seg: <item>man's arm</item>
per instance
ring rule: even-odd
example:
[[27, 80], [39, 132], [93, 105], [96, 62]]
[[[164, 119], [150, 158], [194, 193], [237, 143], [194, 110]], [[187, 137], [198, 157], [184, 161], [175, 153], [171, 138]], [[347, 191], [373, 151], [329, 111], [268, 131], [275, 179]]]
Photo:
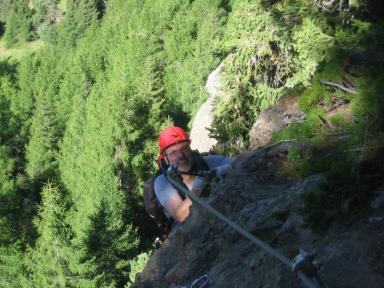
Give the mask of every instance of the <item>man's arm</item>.
[[173, 218], [180, 223], [183, 222], [189, 213], [189, 207], [192, 203], [188, 197], [183, 201], [178, 192], [169, 183], [166, 179], [164, 175], [161, 175], [156, 178], [154, 185], [156, 195], [160, 203]]
[[[188, 197], [184, 200], [183, 200], [175, 195], [175, 200], [170, 203], [169, 205], [169, 209], [173, 209], [174, 213], [172, 214], [174, 218], [175, 219], [179, 222], [183, 222], [185, 219], [189, 214], [189, 208], [192, 204], [192, 201]], [[190, 193], [197, 197], [199, 197], [206, 183], [205, 180], [207, 180], [203, 177], [201, 177], [197, 176], [194, 180]]]
[[171, 196], [164, 206], [166, 209], [171, 215], [175, 220], [181, 223], [186, 219], [189, 214], [189, 208], [192, 204], [192, 202], [188, 197], [184, 200], [182, 200], [180, 196], [177, 194]]

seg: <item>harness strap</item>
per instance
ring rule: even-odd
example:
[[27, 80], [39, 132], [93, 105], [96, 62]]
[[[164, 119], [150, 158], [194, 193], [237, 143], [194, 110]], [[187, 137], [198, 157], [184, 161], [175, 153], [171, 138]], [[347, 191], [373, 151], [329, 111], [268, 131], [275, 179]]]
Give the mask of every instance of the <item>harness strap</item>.
[[182, 185], [184, 189], [180, 189], [177, 187], [173, 185], [171, 181], [169, 181], [168, 176], [169, 165], [166, 163], [164, 159], [161, 159], [159, 163], [159, 167], [169, 183], [175, 188], [182, 200], [186, 200], [186, 195], [184, 191], [184, 190], [188, 190], [189, 191], [188, 187], [183, 182], [181, 176], [181, 174], [196, 176], [207, 177], [206, 173], [202, 173], [201, 171], [207, 171], [210, 169], [207, 163], [204, 159], [199, 153], [198, 151], [193, 151], [193, 165], [190, 171], [186, 172], [178, 172], [174, 175], [172, 176], [176, 179], [177, 176], [177, 179], [181, 186]]

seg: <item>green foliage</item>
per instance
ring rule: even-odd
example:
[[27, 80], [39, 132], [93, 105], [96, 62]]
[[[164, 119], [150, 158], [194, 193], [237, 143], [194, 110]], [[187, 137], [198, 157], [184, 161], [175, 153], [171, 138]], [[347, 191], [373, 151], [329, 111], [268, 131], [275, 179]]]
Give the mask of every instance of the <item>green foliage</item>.
[[0, 286], [6, 288], [15, 288], [20, 287], [20, 283], [22, 282], [23, 278], [20, 272], [22, 268], [22, 254], [19, 250], [16, 244], [14, 245], [6, 246], [0, 245]]
[[[190, 115], [194, 114], [205, 99], [206, 95], [202, 89], [204, 82], [208, 75], [219, 63], [219, 46], [222, 36], [223, 24], [225, 23], [226, 11], [219, 7], [221, 1], [208, 1], [210, 2], [200, 1], [193, 1], [190, 5], [186, 2], [179, 7], [167, 29], [164, 36], [164, 47], [166, 55], [165, 86], [167, 98], [174, 103], [179, 103], [182, 109]], [[200, 15], [204, 15], [203, 19]]]
[[352, 22], [352, 26], [348, 29], [341, 29], [337, 31], [335, 35], [337, 39], [340, 43], [342, 43], [344, 50], [351, 51], [358, 49], [359, 47], [361, 48], [361, 44], [362, 39], [371, 38], [372, 38], [372, 36], [370, 32], [372, 27], [372, 24], [368, 22], [358, 21], [360, 20], [355, 20]]
[[[308, 225], [313, 229], [320, 232], [327, 228], [336, 219], [343, 219], [354, 213], [364, 205], [370, 197], [369, 192], [381, 181], [370, 175], [377, 168], [361, 168], [362, 163], [366, 162], [365, 166], [372, 166], [375, 160], [380, 158], [380, 152], [377, 147], [383, 142], [377, 136], [383, 128], [382, 114], [383, 110], [382, 102], [378, 96], [383, 84], [382, 72], [375, 68], [358, 81], [359, 94], [351, 97], [351, 108], [355, 117], [359, 117], [359, 121], [354, 123], [346, 120], [345, 115], [339, 113], [329, 117], [314, 107], [318, 107], [318, 103], [313, 103], [306, 121], [302, 124], [297, 124], [275, 135], [275, 140], [289, 139], [306, 136], [306, 142], [310, 139], [315, 142], [313, 148], [300, 151], [290, 151], [289, 158], [291, 162], [289, 170], [293, 175], [301, 177], [319, 173], [324, 174], [328, 180], [328, 187], [320, 191], [315, 191], [303, 197], [304, 206], [302, 212]], [[344, 133], [348, 140], [335, 141], [329, 133]], [[333, 127], [331, 131], [320, 124], [319, 116], [329, 120]], [[303, 97], [314, 95], [310, 93], [302, 96]], [[305, 131], [306, 127], [310, 127], [310, 131]], [[315, 132], [318, 138], [312, 138]]]
[[10, 10], [6, 20], [6, 29], [4, 34], [4, 38], [6, 45], [8, 48], [13, 46], [17, 43], [23, 43], [31, 39], [32, 35], [31, 33], [32, 29], [31, 12], [28, 6], [29, 1], [23, 0], [17, 0], [10, 8]]
[[[311, 166], [305, 171], [320, 172], [324, 172], [324, 167], [328, 166], [329, 170], [325, 171], [325, 175], [329, 181], [328, 187], [318, 191], [313, 191], [303, 195], [303, 207], [302, 212], [307, 223], [314, 231], [321, 232], [328, 228], [329, 224], [336, 219], [340, 219], [347, 218], [350, 214], [355, 213], [356, 209], [362, 206], [369, 199], [370, 183], [365, 180], [353, 175], [356, 164], [356, 152], [342, 153], [337, 148], [333, 151], [337, 151], [324, 156], [316, 157]], [[338, 144], [345, 146], [345, 143]]]
[[37, 100], [36, 106], [31, 126], [31, 137], [26, 150], [26, 157], [28, 162], [26, 170], [30, 178], [38, 182], [48, 178], [54, 177], [57, 164], [55, 155], [57, 150], [56, 145], [58, 139], [57, 130], [58, 125], [54, 111], [53, 105], [48, 98], [47, 100], [46, 94], [42, 94]]
[[0, 131], [0, 220], [0, 241], [2, 245], [10, 245], [18, 239], [24, 238], [27, 229], [19, 230], [22, 224], [28, 222], [21, 218], [26, 216], [23, 211], [18, 211], [23, 200], [23, 193], [19, 190], [22, 176], [16, 178], [15, 176], [20, 174], [23, 160], [23, 156], [18, 145], [22, 142], [21, 124], [20, 119], [13, 109], [13, 101], [17, 96], [17, 90], [15, 86], [15, 75], [16, 69], [11, 63], [5, 62], [0, 62], [0, 124], [2, 128]]
[[66, 219], [67, 215], [67, 206], [59, 189], [53, 183], [47, 183], [42, 192], [42, 201], [38, 211], [38, 214], [34, 221], [39, 237], [34, 247], [29, 247], [24, 258], [24, 264], [28, 278], [22, 286], [27, 287], [95, 287], [94, 279], [88, 280], [86, 277], [86, 273], [93, 269], [91, 263], [83, 260], [84, 252], [81, 247], [77, 247], [72, 243], [74, 235], [72, 230]]
[[130, 263], [129, 259], [133, 256], [133, 253], [137, 247], [138, 241], [135, 234], [130, 225], [125, 225], [123, 221], [112, 218], [115, 213], [108, 211], [108, 205], [102, 201], [96, 213], [90, 216], [91, 223], [86, 234], [86, 238], [83, 240], [86, 248], [87, 259], [93, 262], [95, 266], [94, 275], [90, 275], [90, 279], [97, 279], [96, 286], [99, 287], [116, 286], [121, 287], [124, 283], [123, 279], [128, 278], [130, 267]]
[[94, 25], [98, 18], [102, 16], [103, 12], [104, 2], [103, 0], [83, 0], [79, 1], [71, 0], [67, 0], [66, 14], [62, 24], [59, 27], [59, 44], [67, 46], [75, 46], [78, 40], [82, 37], [89, 26]]
[[146, 252], [142, 253], [137, 256], [130, 261], [130, 266], [131, 270], [129, 274], [129, 282], [123, 287], [127, 288], [130, 288], [132, 284], [133, 284], [135, 280], [136, 274], [142, 272], [152, 253], [150, 252]]
[[32, 0], [33, 5], [33, 9], [34, 13], [32, 17], [32, 20], [34, 28], [38, 37], [45, 40], [50, 41], [53, 37], [55, 26], [56, 21], [63, 15], [58, 8], [58, 0]]
[[294, 42], [293, 47], [298, 54], [296, 59], [299, 71], [290, 80], [288, 86], [294, 87], [292, 86], [301, 85], [308, 86], [310, 77], [314, 75], [317, 70], [318, 65], [324, 60], [326, 60], [330, 49], [333, 48], [333, 37], [325, 34], [315, 22], [308, 18], [304, 18], [301, 26], [293, 33], [292, 37]]
[[9, 141], [13, 134], [16, 132], [17, 126], [16, 120], [10, 108], [11, 103], [10, 103], [9, 99], [16, 94], [13, 84], [10, 78], [6, 76], [1, 77], [0, 92], [0, 109], [1, 113], [0, 118], [0, 123], [3, 128], [0, 133], [0, 144], [8, 143], [9, 145]]
[[[342, 55], [342, 53], [336, 50], [331, 57], [329, 61], [321, 63], [316, 74], [313, 78], [311, 85], [304, 91], [299, 100], [300, 107], [305, 111], [310, 111], [315, 107], [321, 104], [329, 105], [333, 95], [333, 92], [323, 84], [320, 82], [323, 80], [334, 82], [341, 82], [347, 64], [346, 57]], [[343, 99], [347, 99], [348, 95], [344, 93], [339, 96]]]
[[39, 58], [35, 55], [31, 55], [30, 57], [26, 57], [18, 64], [17, 69], [18, 86], [17, 97], [12, 97], [11, 105], [11, 109], [15, 115], [19, 118], [23, 125], [26, 134], [29, 129], [30, 123], [30, 118], [34, 105], [35, 98], [34, 85], [33, 85], [38, 68], [40, 64]]
[[14, 182], [12, 178], [12, 174], [14, 170], [15, 162], [10, 156], [10, 150], [8, 147], [1, 145], [0, 148], [0, 197], [6, 197], [13, 194], [14, 192]]
[[4, 35], [4, 39], [6, 47], [9, 48], [13, 46], [17, 43], [18, 39], [17, 40], [18, 26], [18, 22], [17, 15], [15, 12], [11, 12], [7, 19], [6, 26], [6, 31]]
[[0, 3], [0, 21], [4, 22], [7, 20], [8, 16], [12, 10], [12, 9], [14, 6], [14, 1], [12, 0], [1, 0]]
[[38, 37], [47, 41], [51, 41], [55, 38], [56, 26], [57, 22], [62, 18], [62, 13], [58, 8], [58, 0], [32, 0], [34, 1], [20, 0], [13, 1], [5, 0], [0, 0], [0, 21], [6, 22], [6, 29], [4, 37], [7, 47], [11, 47], [16, 45], [20, 45], [27, 41], [36, 39]]
[[228, 88], [227, 93], [231, 95], [229, 101], [222, 100], [221, 107], [216, 113], [214, 124], [214, 134], [218, 139], [222, 150], [230, 150], [234, 153], [248, 146], [248, 132], [260, 113], [262, 111], [275, 104], [280, 97], [289, 89], [309, 86], [311, 79], [321, 62], [326, 59], [334, 42], [333, 37], [326, 34], [317, 24], [318, 20], [306, 17], [304, 11], [310, 11], [314, 4], [306, 1], [293, 1], [292, 5], [296, 5], [295, 12], [300, 10], [303, 15], [302, 19], [292, 21], [295, 25], [291, 30], [287, 30], [287, 23], [276, 20], [276, 13], [283, 17], [291, 17], [291, 5], [285, 6], [281, 4], [276, 10], [264, 9], [260, 2], [250, 3], [240, 1], [233, 4], [233, 10], [227, 22], [222, 49], [231, 55], [225, 60], [225, 81], [224, 86]]
[[[306, 120], [274, 135], [274, 140], [291, 139], [316, 142], [315, 148], [304, 151], [290, 150], [289, 155], [289, 168], [292, 175], [299, 176], [326, 172], [331, 184], [318, 193], [306, 196], [303, 213], [314, 228], [323, 228], [344, 209], [343, 201], [350, 198], [352, 206], [367, 195], [345, 189], [354, 167], [356, 152], [346, 154], [343, 142], [330, 146], [328, 134], [345, 131], [352, 135], [348, 145], [353, 148], [374, 143], [373, 136], [383, 129], [383, 103], [379, 97], [384, 81], [380, 63], [361, 64], [360, 55], [383, 49], [383, 27], [380, 22], [346, 21], [346, 15], [334, 18], [320, 13], [313, 0], [267, 1], [233, 1], [127, 0], [33, 1], [32, 13], [22, 0], [13, 2], [1, 0], [0, 22], [7, 18], [5, 39], [11, 46], [32, 38], [35, 32], [46, 41], [44, 49], [21, 58], [17, 64], [9, 61], [0, 62], [0, 232], [1, 238], [0, 263], [15, 261], [8, 269], [0, 269], [2, 284], [12, 287], [12, 278], [22, 287], [120, 287], [131, 284], [136, 273], [142, 269], [149, 256], [141, 252], [148, 251], [154, 237], [144, 211], [141, 197], [143, 181], [156, 170], [157, 136], [161, 128], [174, 123], [185, 127], [207, 95], [203, 87], [210, 72], [222, 62], [225, 66], [223, 84], [229, 97], [218, 104], [213, 132], [220, 142], [216, 149], [225, 154], [234, 154], [248, 146], [248, 131], [261, 112], [277, 102], [282, 95], [299, 96], [300, 107], [308, 114]], [[348, 122], [341, 114], [329, 115], [325, 112], [335, 97], [350, 104], [359, 123]], [[348, 94], [323, 85], [322, 80], [342, 83], [348, 77], [355, 83], [358, 94]], [[57, 23], [58, 4], [67, 6], [64, 21]], [[35, 214], [36, 235], [30, 222]], [[333, 150], [341, 155], [334, 157], [326, 156]], [[322, 121], [329, 122], [333, 128], [327, 128]], [[22, 240], [15, 244], [18, 234]]]
[[[306, 72], [312, 74], [316, 72], [310, 82], [310, 87], [299, 93], [299, 102], [301, 109], [307, 112], [306, 120], [300, 124], [294, 124], [284, 130], [273, 135], [273, 142], [288, 139], [295, 139], [299, 141], [311, 141], [314, 145], [312, 149], [296, 150], [291, 150], [288, 155], [289, 159], [288, 172], [297, 177], [303, 177], [318, 173], [324, 174], [328, 180], [328, 186], [318, 191], [305, 195], [303, 199], [304, 205], [302, 212], [308, 225], [316, 231], [321, 231], [327, 228], [332, 221], [348, 216], [364, 205], [369, 197], [369, 190], [377, 184], [378, 180], [358, 175], [359, 166], [362, 161], [371, 161], [379, 156], [375, 147], [381, 142], [378, 136], [383, 127], [382, 117], [384, 108], [379, 96], [383, 88], [382, 66], [374, 60], [376, 56], [371, 51], [381, 50], [383, 46], [382, 35], [382, 23], [372, 23], [354, 20], [347, 26], [330, 27], [329, 31], [335, 31], [334, 35], [335, 41], [323, 37], [325, 45], [319, 45], [327, 50], [317, 48], [313, 43], [319, 43], [323, 41], [315, 41], [315, 35], [311, 36], [308, 32], [317, 33], [315, 28], [293, 33], [294, 37], [298, 37], [295, 42], [302, 58], [312, 59], [315, 66], [308, 65]], [[358, 94], [346, 93], [340, 90], [322, 84], [324, 80], [333, 83], [347, 85], [353, 81]], [[332, 107], [334, 99], [345, 102], [352, 111], [351, 117], [340, 112], [328, 114], [326, 111], [336, 110]], [[348, 140], [335, 141], [340, 131]], [[364, 151], [372, 151], [371, 159], [366, 159], [368, 152]], [[317, 58], [324, 60], [316, 65]]]

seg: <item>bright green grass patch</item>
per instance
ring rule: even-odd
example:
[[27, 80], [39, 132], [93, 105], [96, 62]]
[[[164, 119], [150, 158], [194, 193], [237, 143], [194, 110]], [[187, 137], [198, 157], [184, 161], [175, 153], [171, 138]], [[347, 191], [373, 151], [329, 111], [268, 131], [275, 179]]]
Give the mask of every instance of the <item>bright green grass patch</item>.
[[6, 58], [19, 59], [36, 51], [42, 48], [44, 45], [43, 41], [39, 40], [28, 42], [24, 44], [19, 47], [7, 48], [5, 48], [5, 44], [3, 39], [0, 39], [0, 60]]
[[62, 0], [58, 3], [58, 7], [61, 11], [66, 12], [67, 2], [66, 0]]

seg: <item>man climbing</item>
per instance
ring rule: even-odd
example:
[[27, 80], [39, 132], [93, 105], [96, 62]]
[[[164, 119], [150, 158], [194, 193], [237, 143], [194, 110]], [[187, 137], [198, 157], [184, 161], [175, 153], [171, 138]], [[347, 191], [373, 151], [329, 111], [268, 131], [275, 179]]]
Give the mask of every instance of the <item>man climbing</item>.
[[[231, 168], [231, 158], [218, 155], [201, 156], [192, 151], [190, 145], [191, 141], [183, 129], [175, 126], [171, 126], [166, 128], [160, 133], [159, 140], [160, 151], [159, 162], [167, 165], [175, 165], [181, 176], [180, 179], [195, 196], [200, 196], [202, 183], [204, 179], [197, 175], [202, 171], [209, 171], [204, 175], [217, 175], [222, 176], [228, 173]], [[183, 199], [179, 192], [169, 183], [166, 176], [162, 173], [154, 180], [154, 188], [155, 194], [161, 205], [164, 209], [167, 217], [171, 217], [178, 223], [183, 223], [189, 214], [189, 208], [192, 204], [191, 200], [187, 197]]]

